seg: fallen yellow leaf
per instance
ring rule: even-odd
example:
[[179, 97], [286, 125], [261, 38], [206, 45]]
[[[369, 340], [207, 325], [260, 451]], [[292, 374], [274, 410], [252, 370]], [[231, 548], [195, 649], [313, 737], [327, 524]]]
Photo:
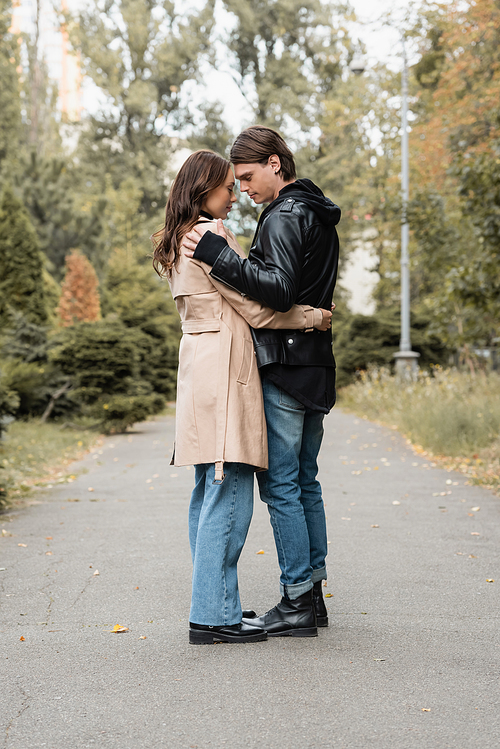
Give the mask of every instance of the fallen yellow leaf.
[[261, 555], [263, 555], [265, 553], [264, 550], [260, 550], [256, 552], [256, 554]]
[[25, 547], [26, 549], [27, 545], [27, 544], [22, 543], [18, 543], [19, 548], [20, 547]]
[[128, 628], [123, 625], [118, 624], [114, 626], [113, 630], [111, 630], [111, 632], [116, 633], [120, 633], [124, 632], [129, 631], [129, 628]]
[[47, 539], [45, 540], [51, 540], [54, 538], [50, 536], [45, 538]]
[[325, 598], [328, 598], [333, 597], [333, 594], [329, 593], [326, 593], [325, 596]]
[[471, 532], [471, 535], [478, 536], [481, 534], [478, 532]]
[[379, 525], [377, 524], [372, 524], [371, 527], [374, 528], [379, 528]]
[[25, 641], [25, 637], [23, 636], [21, 636], [20, 639], [20, 641]]
[[93, 574], [93, 576], [99, 576], [100, 574], [98, 570], [95, 570]]
[[422, 711], [425, 712], [429, 712], [432, 710], [428, 708], [422, 708]]
[[495, 582], [494, 581], [494, 579], [486, 579], [486, 582], [491, 583]]
[[93, 492], [94, 490], [94, 488], [90, 487], [88, 489], [89, 492]]
[[53, 555], [53, 552], [49, 551], [45, 552], [46, 555]]
[[148, 638], [145, 636], [140, 636], [139, 639], [144, 640]]
[[473, 512], [477, 512], [480, 511], [480, 507], [478, 506], [476, 507], [471, 508], [472, 513]]

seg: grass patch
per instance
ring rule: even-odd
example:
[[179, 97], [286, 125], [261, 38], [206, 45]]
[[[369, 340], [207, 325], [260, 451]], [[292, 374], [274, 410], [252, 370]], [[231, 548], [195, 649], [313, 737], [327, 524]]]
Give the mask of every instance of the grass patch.
[[10, 424], [0, 444], [0, 484], [7, 487], [8, 499], [3, 500], [5, 506], [8, 500], [25, 496], [36, 486], [45, 486], [49, 484], [71, 482], [74, 478], [69, 467], [72, 462], [81, 458], [90, 447], [101, 438], [94, 432], [76, 429], [63, 429], [56, 423], [41, 424], [38, 420], [24, 421], [17, 421]]
[[415, 381], [402, 381], [391, 375], [386, 368], [372, 369], [361, 374], [359, 381], [340, 390], [339, 405], [361, 416], [398, 428], [411, 440], [417, 452], [424, 453], [443, 464], [468, 475], [472, 483], [481, 484], [500, 492], [500, 376], [494, 373], [477, 375], [473, 378], [470, 374], [434, 367], [431, 373], [420, 371]]

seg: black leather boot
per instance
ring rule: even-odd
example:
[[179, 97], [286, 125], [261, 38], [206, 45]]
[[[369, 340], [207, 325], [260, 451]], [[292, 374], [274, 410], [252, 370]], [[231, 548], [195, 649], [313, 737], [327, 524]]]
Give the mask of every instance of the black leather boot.
[[323, 581], [321, 580], [313, 584], [313, 601], [318, 627], [328, 627], [328, 613], [324, 602], [322, 589]]
[[[322, 585], [323, 581], [319, 581], [313, 585], [313, 602], [316, 615], [317, 625], [319, 627], [328, 627], [328, 613], [323, 598]], [[258, 616], [254, 610], [243, 610], [243, 619], [253, 620]]]
[[269, 636], [281, 636], [312, 637], [317, 636], [316, 614], [314, 610], [312, 589], [296, 599], [290, 601], [285, 595], [275, 607], [260, 617], [242, 619], [243, 623], [256, 626], [266, 630]]
[[189, 622], [189, 640], [190, 644], [209, 644], [226, 642], [227, 643], [249, 643], [267, 640], [267, 632], [252, 623], [247, 624], [243, 622], [234, 625], [220, 626], [216, 626], [202, 625]]

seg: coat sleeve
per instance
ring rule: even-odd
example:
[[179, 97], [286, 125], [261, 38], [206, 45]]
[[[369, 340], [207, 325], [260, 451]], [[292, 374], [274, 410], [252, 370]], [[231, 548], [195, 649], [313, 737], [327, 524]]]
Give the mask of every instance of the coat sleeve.
[[303, 258], [304, 246], [300, 216], [292, 212], [276, 212], [270, 214], [260, 232], [259, 239], [264, 256], [265, 268], [260, 267], [247, 258], [242, 258], [233, 252], [228, 243], [221, 237], [212, 235], [207, 232], [199, 243], [193, 257], [212, 266], [210, 274], [214, 280], [219, 281], [273, 309], [283, 312], [290, 310], [298, 294], [300, 275]]
[[293, 305], [290, 310], [284, 313], [275, 311], [250, 298], [214, 279], [210, 273], [211, 269], [207, 264], [200, 263], [212, 284], [238, 314], [240, 314], [251, 327], [256, 328], [287, 329], [311, 329], [322, 323], [323, 317], [321, 310], [305, 305]]

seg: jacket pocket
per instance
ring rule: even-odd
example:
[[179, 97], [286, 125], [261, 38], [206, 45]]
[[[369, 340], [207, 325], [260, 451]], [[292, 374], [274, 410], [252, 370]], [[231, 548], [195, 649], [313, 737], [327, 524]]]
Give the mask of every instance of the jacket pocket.
[[254, 355], [253, 342], [243, 338], [243, 343], [242, 358], [239, 373], [237, 379], [237, 383], [247, 385]]

